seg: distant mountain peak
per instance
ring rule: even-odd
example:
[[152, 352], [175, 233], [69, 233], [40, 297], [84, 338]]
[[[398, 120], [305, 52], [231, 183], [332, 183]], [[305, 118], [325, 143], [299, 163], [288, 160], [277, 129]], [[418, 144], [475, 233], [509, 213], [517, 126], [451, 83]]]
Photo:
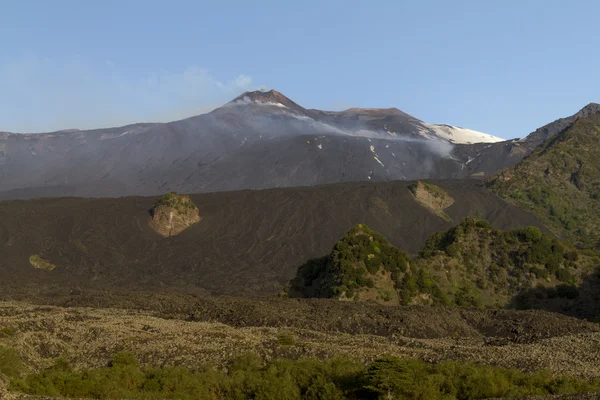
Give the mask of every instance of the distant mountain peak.
[[292, 110], [305, 112], [305, 109], [287, 97], [277, 90], [272, 89], [268, 91], [260, 90], [246, 92], [237, 97], [229, 103], [234, 105], [239, 104], [249, 104], [253, 103], [263, 105], [271, 105], [283, 108], [287, 108]]
[[600, 104], [591, 102], [587, 105], [581, 109], [577, 115], [582, 117], [586, 117], [600, 112]]

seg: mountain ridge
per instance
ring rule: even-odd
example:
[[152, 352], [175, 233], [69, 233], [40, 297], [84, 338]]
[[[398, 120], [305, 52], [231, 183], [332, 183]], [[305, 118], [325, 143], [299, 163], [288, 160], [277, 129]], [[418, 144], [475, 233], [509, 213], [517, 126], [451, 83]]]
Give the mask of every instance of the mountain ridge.
[[600, 105], [593, 105], [568, 119], [562, 120], [536, 134], [533, 140], [539, 140], [539, 134], [548, 136], [547, 140], [518, 164], [499, 173], [487, 181], [487, 186], [505, 199], [534, 214], [548, 226], [556, 235], [581, 247], [600, 247], [599, 231], [600, 219], [597, 211], [600, 204], [600, 165], [597, 155], [597, 150], [600, 146]]
[[132, 124], [115, 128], [35, 134], [0, 134], [0, 199], [71, 195], [98, 197], [110, 197], [132, 195], [158, 195], [173, 191], [185, 193], [318, 185], [339, 182], [426, 179], [487, 178], [501, 169], [514, 165], [531, 152], [543, 139], [512, 140], [493, 143], [460, 144], [460, 137], [473, 141], [489, 141], [485, 134], [458, 127], [428, 124], [395, 108], [387, 109], [353, 108], [343, 111], [324, 111], [303, 108], [276, 90], [245, 92], [232, 101], [208, 113], [173, 122]]

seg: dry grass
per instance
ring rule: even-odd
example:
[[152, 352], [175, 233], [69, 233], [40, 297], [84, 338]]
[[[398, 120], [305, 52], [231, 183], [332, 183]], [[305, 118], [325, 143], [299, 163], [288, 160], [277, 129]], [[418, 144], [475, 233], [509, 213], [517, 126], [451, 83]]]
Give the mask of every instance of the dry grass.
[[[600, 340], [600, 332], [572, 334], [544, 339], [531, 343], [502, 342], [494, 343], [482, 337], [426, 339], [417, 339], [393, 335], [386, 337], [363, 334], [354, 335], [338, 332], [320, 332], [290, 327], [232, 327], [221, 323], [197, 322], [159, 318], [151, 312], [114, 309], [43, 307], [13, 302], [0, 302], [0, 326], [9, 326], [16, 334], [12, 336], [0, 338], [0, 346], [14, 347], [31, 371], [50, 366], [57, 357], [64, 355], [78, 368], [92, 368], [106, 365], [112, 355], [121, 350], [131, 351], [147, 366], [158, 367], [167, 365], [194, 368], [208, 364], [223, 366], [235, 356], [254, 351], [267, 360], [275, 358], [327, 358], [337, 355], [347, 355], [367, 362], [384, 355], [393, 355], [406, 358], [417, 358], [431, 362], [446, 360], [470, 360], [493, 365], [517, 368], [527, 371], [546, 368], [555, 373], [591, 378], [600, 378], [600, 355], [596, 349]], [[281, 340], [283, 336], [293, 338], [294, 344]]]

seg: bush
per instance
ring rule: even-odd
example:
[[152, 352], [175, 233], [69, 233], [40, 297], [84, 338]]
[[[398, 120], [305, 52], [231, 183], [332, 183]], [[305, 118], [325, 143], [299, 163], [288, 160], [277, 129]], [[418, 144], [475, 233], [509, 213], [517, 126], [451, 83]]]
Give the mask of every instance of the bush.
[[586, 381], [573, 378], [555, 377], [543, 371], [529, 374], [514, 370], [462, 362], [444, 362], [433, 365], [417, 360], [383, 357], [366, 365], [343, 356], [323, 361], [311, 359], [292, 360], [278, 359], [265, 363], [256, 354], [245, 354], [233, 360], [225, 372], [207, 367], [192, 371], [181, 368], [142, 369], [131, 355], [115, 356], [110, 367], [74, 372], [63, 359], [53, 367], [22, 379], [13, 379], [10, 387], [31, 395], [118, 399], [119, 398], [140, 399], [158, 398], [169, 399], [289, 399], [335, 400], [363, 398], [430, 399], [477, 399], [538, 394], [591, 392], [600, 390], [600, 381]]
[[294, 346], [296, 342], [293, 334], [286, 332], [281, 332], [277, 337], [277, 341], [279, 345], [284, 346]]
[[0, 338], [3, 337], [12, 337], [16, 334], [15, 333], [12, 328], [8, 327], [2, 327], [4, 328], [0, 329]]
[[4, 375], [10, 378], [15, 378], [19, 376], [23, 369], [23, 365], [21, 360], [16, 351], [10, 348], [0, 346], [0, 375]]
[[575, 282], [575, 278], [573, 274], [570, 273], [567, 269], [563, 268], [562, 268], [555, 271], [555, 275], [558, 280], [562, 282], [569, 283], [573, 284]]
[[523, 241], [528, 242], [535, 242], [539, 241], [542, 237], [543, 235], [539, 228], [533, 226], [529, 226], [525, 228], [520, 231]]
[[459, 306], [468, 307], [481, 307], [481, 301], [480, 296], [476, 288], [475, 289], [472, 285], [465, 281], [464, 281], [459, 284], [457, 289], [454, 294], [454, 301], [455, 305]]

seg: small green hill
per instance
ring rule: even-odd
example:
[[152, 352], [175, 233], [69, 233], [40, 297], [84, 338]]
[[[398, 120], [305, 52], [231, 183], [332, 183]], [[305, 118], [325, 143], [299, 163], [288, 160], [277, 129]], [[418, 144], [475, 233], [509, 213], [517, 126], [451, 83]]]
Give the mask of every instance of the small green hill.
[[190, 226], [200, 221], [199, 210], [188, 195], [181, 195], [174, 192], [171, 192], [159, 198], [152, 211], [151, 226], [160, 234], [165, 237], [177, 235]]
[[541, 145], [529, 156], [513, 167], [505, 170], [489, 180], [487, 184], [490, 189], [505, 199], [530, 212], [540, 219], [551, 231], [561, 238], [583, 248], [600, 248], [600, 111], [577, 119], [565, 129]]
[[319, 259], [310, 260], [299, 268], [295, 279], [291, 281], [286, 289], [287, 294], [292, 297], [318, 297], [337, 298], [341, 300], [367, 300], [382, 303], [398, 304], [398, 292], [397, 284], [401, 276], [408, 270], [408, 255], [391, 245], [385, 237], [360, 223], [348, 231], [341, 240], [336, 243], [330, 255]]
[[394, 247], [382, 236], [363, 225], [352, 228], [335, 246], [331, 254], [323, 258], [309, 261], [299, 268], [297, 275], [287, 286], [287, 294], [292, 297], [326, 297], [358, 301], [373, 301], [384, 304], [412, 304], [502, 307], [513, 304], [516, 297], [535, 288], [554, 291], [554, 298], [572, 298], [578, 295], [578, 287], [593, 271], [600, 261], [594, 253], [586, 253], [567, 247], [555, 238], [533, 227], [509, 231], [503, 231], [492, 228], [487, 220], [471, 217], [463, 220], [455, 227], [431, 236], [419, 254], [411, 259], [403, 252]]
[[558, 288], [557, 296], [567, 297], [576, 295], [576, 287], [596, 268], [598, 260], [594, 255], [588, 255], [567, 247], [557, 239], [532, 226], [512, 231], [503, 231], [492, 228], [487, 221], [476, 218], [466, 218], [458, 225], [450, 230], [432, 235], [428, 240], [419, 255], [413, 262], [416, 268], [426, 269], [430, 273], [452, 304], [459, 305], [486, 306], [505, 306], [517, 295], [536, 287], [547, 289]]

